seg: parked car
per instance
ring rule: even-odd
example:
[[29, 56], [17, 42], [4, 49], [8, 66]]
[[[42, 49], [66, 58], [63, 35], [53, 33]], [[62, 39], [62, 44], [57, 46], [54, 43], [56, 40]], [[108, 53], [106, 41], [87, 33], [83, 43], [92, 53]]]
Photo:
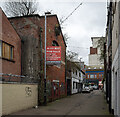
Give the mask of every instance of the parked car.
[[82, 93], [87, 92], [85, 93], [90, 93], [90, 88], [89, 87], [85, 87], [82, 89]]
[[90, 91], [93, 91], [93, 86], [89, 85]]
[[99, 86], [95, 85], [94, 84], [93, 89], [97, 90], [99, 88], [97, 87]]

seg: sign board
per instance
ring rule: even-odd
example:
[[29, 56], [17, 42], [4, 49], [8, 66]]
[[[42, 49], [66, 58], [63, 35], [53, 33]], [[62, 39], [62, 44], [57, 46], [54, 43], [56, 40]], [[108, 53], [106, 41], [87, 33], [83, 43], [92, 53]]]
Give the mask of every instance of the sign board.
[[47, 61], [47, 65], [60, 65], [61, 63], [61, 61]]
[[61, 46], [48, 46], [46, 49], [46, 59], [47, 63], [48, 61], [52, 62], [53, 61], [54, 62], [59, 61], [60, 63], [61, 59]]

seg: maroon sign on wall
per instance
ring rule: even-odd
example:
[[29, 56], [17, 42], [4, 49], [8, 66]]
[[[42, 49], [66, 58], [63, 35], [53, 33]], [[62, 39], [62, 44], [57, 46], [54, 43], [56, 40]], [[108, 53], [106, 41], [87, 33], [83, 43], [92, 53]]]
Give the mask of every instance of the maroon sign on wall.
[[47, 63], [60, 63], [61, 59], [61, 46], [48, 46], [46, 49], [46, 59]]

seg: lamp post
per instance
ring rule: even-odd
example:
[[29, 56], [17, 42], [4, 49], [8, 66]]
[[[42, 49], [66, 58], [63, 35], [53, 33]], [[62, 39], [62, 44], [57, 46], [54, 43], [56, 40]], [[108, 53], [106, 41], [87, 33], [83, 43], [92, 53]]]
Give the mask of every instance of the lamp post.
[[44, 105], [48, 104], [47, 103], [46, 90], [46, 39], [47, 35], [46, 37], [47, 25], [46, 27], [47, 22], [46, 19], [47, 21], [46, 16], [47, 14], [45, 12], [45, 46], [44, 44], [45, 49], [45, 53], [44, 56], [45, 54], [44, 58], [44, 62], [45, 60], [44, 65]]
[[46, 47], [47, 33], [47, 15], [50, 15], [52, 13], [50, 12], [45, 12], [45, 54], [44, 58], [45, 58], [44, 71], [44, 105], [48, 104], [47, 103], [47, 99], [46, 86]]

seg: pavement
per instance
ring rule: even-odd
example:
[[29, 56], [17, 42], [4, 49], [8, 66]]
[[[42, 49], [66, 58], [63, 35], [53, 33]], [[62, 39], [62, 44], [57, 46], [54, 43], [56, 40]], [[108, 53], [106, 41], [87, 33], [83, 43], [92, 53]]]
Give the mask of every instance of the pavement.
[[90, 93], [82, 93], [76, 94], [69, 96], [66, 97], [55, 101], [47, 104], [47, 106], [40, 106], [39, 108], [35, 109], [36, 108], [31, 108], [26, 110], [14, 113], [11, 115], [66, 115], [64, 116], [69, 115], [110, 115], [109, 111], [108, 110], [108, 106], [105, 99], [104, 94], [101, 90], [95, 90]]

